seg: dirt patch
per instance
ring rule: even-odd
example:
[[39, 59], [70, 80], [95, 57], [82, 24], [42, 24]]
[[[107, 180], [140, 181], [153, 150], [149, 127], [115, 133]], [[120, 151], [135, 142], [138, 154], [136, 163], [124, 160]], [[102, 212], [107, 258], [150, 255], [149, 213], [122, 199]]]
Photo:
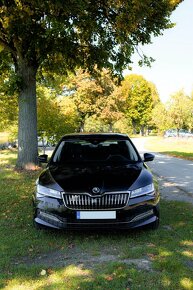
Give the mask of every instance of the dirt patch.
[[98, 265], [102, 265], [110, 262], [123, 263], [128, 265], [133, 266], [140, 270], [148, 271], [152, 271], [152, 263], [149, 258], [133, 259], [121, 259], [118, 254], [106, 254], [106, 251], [103, 252], [96, 256], [89, 253], [83, 252], [78, 247], [70, 250], [66, 253], [60, 250], [58, 251], [53, 251], [46, 254], [42, 254], [37, 256], [33, 258], [25, 257], [17, 261], [13, 264], [17, 265], [32, 266], [32, 265], [46, 267], [46, 268], [55, 267], [66, 267], [70, 265], [74, 265], [86, 268], [92, 268]]

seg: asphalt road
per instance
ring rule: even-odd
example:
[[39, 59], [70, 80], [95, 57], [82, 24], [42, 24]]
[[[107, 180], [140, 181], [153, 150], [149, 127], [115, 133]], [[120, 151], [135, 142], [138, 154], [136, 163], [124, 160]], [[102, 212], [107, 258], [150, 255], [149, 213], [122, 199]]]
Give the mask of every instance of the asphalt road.
[[[188, 197], [193, 201], [193, 162], [186, 160], [178, 158], [168, 156], [153, 152], [155, 158], [153, 162], [148, 162], [148, 166], [150, 167], [153, 173], [157, 175], [164, 193], [166, 194], [171, 192], [175, 195], [182, 194]], [[139, 138], [133, 138], [132, 140], [142, 156], [144, 152], [150, 152], [144, 148], [144, 140]]]

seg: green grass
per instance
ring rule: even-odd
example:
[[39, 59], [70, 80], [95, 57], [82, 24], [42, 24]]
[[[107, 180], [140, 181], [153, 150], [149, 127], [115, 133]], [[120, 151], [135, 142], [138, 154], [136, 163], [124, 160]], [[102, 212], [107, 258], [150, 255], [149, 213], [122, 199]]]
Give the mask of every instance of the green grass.
[[[177, 202], [161, 201], [161, 222], [160, 227], [157, 231], [143, 230], [131, 231], [127, 233], [123, 232], [71, 232], [39, 231], [34, 228], [32, 222], [33, 212], [32, 208], [31, 195], [38, 172], [18, 172], [14, 170], [16, 151], [0, 151], [0, 189], [1, 205], [0, 228], [0, 289], [7, 289], [89, 289], [113, 289], [117, 290], [128, 289], [161, 289], [193, 289], [193, 215], [193, 205]], [[22, 264], [21, 261], [26, 259], [30, 261], [39, 256], [59, 251], [64, 255], [79, 253], [84, 253], [95, 259], [105, 255], [115, 255], [118, 260], [102, 262], [93, 265], [80, 261], [76, 263], [73, 259], [64, 266], [48, 266], [41, 264]], [[140, 270], [134, 265], [125, 264], [123, 259], [148, 259], [152, 264], [152, 271]], [[41, 275], [43, 269], [46, 275]]]
[[145, 143], [145, 147], [150, 150], [153, 151], [159, 152], [163, 154], [171, 155], [172, 156], [186, 159], [193, 160], [193, 138], [172, 138], [152, 137], [147, 137]]

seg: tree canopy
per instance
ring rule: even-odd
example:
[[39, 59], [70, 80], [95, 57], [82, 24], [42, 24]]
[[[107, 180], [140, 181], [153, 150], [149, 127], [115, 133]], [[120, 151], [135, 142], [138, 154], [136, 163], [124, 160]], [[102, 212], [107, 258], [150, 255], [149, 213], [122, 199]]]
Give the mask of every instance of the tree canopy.
[[141, 76], [133, 74], [125, 77], [122, 83], [122, 93], [125, 99], [125, 112], [132, 122], [134, 128], [139, 128], [144, 135], [144, 130], [147, 126], [151, 119], [152, 110], [157, 101], [159, 103], [159, 96], [156, 91], [155, 86], [151, 83], [150, 83]]
[[170, 124], [171, 128], [176, 128], [178, 132], [180, 128], [185, 128], [192, 129], [192, 124], [193, 124], [191, 120], [192, 118], [191, 113], [192, 115], [192, 101], [190, 97], [185, 94], [183, 90], [180, 90], [172, 95], [167, 105], [168, 120]]
[[[121, 75], [122, 70], [130, 63], [132, 54], [139, 44], [145, 44], [151, 42], [152, 35], [157, 36], [165, 29], [172, 27], [169, 17], [172, 12], [182, 0], [123, 0], [119, 1], [105, 0], [97, 1], [91, 0], [59, 0], [55, 1], [25, 0], [2, 0], [0, 3], [0, 50], [7, 53], [10, 68], [14, 70], [16, 83], [19, 88], [19, 96], [18, 100], [19, 112], [18, 122], [19, 126], [18, 141], [19, 145], [17, 167], [26, 167], [31, 164], [37, 164], [37, 117], [36, 84], [37, 71], [39, 75], [42, 68], [51, 73], [57, 71], [64, 75], [78, 67], [88, 68], [89, 71], [93, 71], [96, 65], [100, 69], [104, 67], [109, 69], [116, 74]], [[143, 62], [147, 62], [146, 57]], [[2, 62], [4, 58], [0, 57]]]
[[55, 94], [56, 93], [53, 89], [47, 88], [43, 86], [37, 86], [38, 106], [38, 136], [43, 138], [44, 136], [51, 143], [58, 142], [61, 137], [61, 134], [69, 133], [75, 131], [77, 127], [77, 117], [74, 113], [74, 111], [71, 107], [70, 102], [66, 103], [67, 110], [63, 110], [61, 102], [58, 99]]

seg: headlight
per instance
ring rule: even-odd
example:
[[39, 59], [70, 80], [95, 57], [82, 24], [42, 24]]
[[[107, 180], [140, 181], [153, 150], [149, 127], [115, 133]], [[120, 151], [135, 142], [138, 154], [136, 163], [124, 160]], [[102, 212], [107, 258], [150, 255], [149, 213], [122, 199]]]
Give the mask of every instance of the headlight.
[[61, 198], [61, 192], [50, 188], [46, 187], [43, 186], [38, 184], [37, 187], [37, 197], [39, 193], [40, 194], [43, 195], [57, 198]]
[[144, 187], [139, 188], [135, 190], [131, 191], [131, 195], [130, 196], [131, 198], [140, 196], [145, 195], [153, 195], [154, 193], [154, 184], [152, 184], [154, 183], [150, 184]]

